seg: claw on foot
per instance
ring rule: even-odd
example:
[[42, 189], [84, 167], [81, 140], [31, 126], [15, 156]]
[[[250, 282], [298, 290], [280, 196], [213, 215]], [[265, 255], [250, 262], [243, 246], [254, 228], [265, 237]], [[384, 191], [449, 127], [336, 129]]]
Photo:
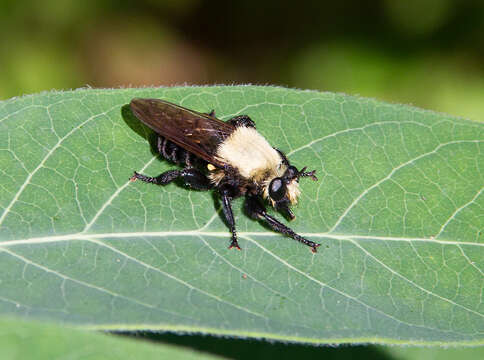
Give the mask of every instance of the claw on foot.
[[232, 242], [230, 246], [229, 245], [229, 249], [236, 248], [237, 250], [241, 250], [241, 249], [238, 244], [237, 242]]
[[314, 253], [317, 253], [317, 248], [322, 244], [316, 244], [311, 247], [311, 251]]

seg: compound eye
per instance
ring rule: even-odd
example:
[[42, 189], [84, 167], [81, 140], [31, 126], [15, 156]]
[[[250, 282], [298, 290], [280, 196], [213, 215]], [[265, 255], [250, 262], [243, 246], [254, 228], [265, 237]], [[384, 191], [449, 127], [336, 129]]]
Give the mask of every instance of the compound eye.
[[297, 177], [299, 173], [299, 172], [296, 167], [292, 166], [289, 166], [286, 171], [284, 175], [285, 178], [288, 179], [293, 179]]
[[275, 201], [279, 201], [283, 199], [286, 194], [286, 188], [285, 184], [281, 178], [276, 178], [271, 181], [271, 182], [269, 186], [269, 194], [271, 198]]

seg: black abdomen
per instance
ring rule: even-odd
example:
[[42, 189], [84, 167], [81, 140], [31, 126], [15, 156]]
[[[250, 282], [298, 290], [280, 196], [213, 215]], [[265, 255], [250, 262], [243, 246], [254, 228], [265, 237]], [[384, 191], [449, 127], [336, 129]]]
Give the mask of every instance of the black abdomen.
[[157, 142], [157, 147], [158, 151], [164, 158], [177, 164], [181, 165], [185, 164], [187, 167], [191, 167], [193, 162], [195, 158], [194, 155], [170, 141], [163, 137], [159, 135]]

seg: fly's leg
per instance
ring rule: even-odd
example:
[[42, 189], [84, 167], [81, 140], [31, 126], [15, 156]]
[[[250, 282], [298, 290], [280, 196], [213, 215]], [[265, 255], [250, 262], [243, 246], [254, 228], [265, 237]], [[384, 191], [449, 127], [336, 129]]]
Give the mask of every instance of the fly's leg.
[[254, 219], [260, 220], [264, 220], [272, 229], [278, 232], [286, 235], [310, 247], [312, 252], [316, 254], [317, 249], [320, 245], [301, 236], [296, 233], [291, 229], [285, 225], [281, 223], [276, 219], [268, 214], [267, 213], [265, 207], [261, 203], [257, 197], [253, 196], [246, 196], [245, 207], [247, 214]]
[[235, 248], [239, 250], [241, 249], [238, 244], [236, 231], [235, 226], [235, 221], [231, 205], [233, 191], [231, 186], [227, 185], [220, 186], [220, 192], [222, 199], [222, 207], [225, 218], [229, 226], [232, 235], [231, 238], [231, 243], [228, 249]]
[[165, 185], [170, 183], [178, 178], [182, 178], [185, 184], [191, 188], [198, 190], [208, 190], [212, 188], [212, 185], [209, 179], [202, 172], [197, 169], [193, 168], [186, 168], [182, 170], [170, 170], [163, 173], [155, 177], [151, 177], [135, 172], [134, 173], [130, 180], [134, 181], [138, 179], [144, 182], [151, 183], [157, 185]]

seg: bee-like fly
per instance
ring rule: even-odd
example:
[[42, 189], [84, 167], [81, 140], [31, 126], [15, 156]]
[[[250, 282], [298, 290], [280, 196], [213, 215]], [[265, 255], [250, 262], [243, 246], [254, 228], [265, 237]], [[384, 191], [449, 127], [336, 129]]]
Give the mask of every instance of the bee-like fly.
[[310, 247], [313, 252], [317, 251], [319, 244], [302, 237], [267, 213], [262, 199], [267, 200], [276, 210], [285, 212], [291, 219], [296, 218], [289, 206], [295, 204], [300, 194], [299, 181], [300, 177], [309, 177], [316, 182], [315, 170], [305, 173], [306, 167], [300, 170], [290, 164], [285, 155], [279, 150], [272, 147], [262, 135], [257, 132], [254, 122], [246, 115], [237, 116], [225, 122], [216, 118], [213, 110], [208, 114], [196, 112], [162, 100], [134, 98], [130, 103], [130, 107], [135, 116], [159, 135], [157, 145], [159, 153], [165, 158], [185, 167], [180, 170], [169, 170], [155, 177], [134, 173], [132, 180], [138, 179], [158, 185], [165, 185], [180, 177], [188, 187], [199, 190], [216, 190], [221, 196], [223, 213], [232, 233], [230, 248], [239, 248], [234, 218], [231, 206], [231, 200], [245, 195], [245, 210], [254, 219], [265, 221], [274, 230], [284, 234]]

